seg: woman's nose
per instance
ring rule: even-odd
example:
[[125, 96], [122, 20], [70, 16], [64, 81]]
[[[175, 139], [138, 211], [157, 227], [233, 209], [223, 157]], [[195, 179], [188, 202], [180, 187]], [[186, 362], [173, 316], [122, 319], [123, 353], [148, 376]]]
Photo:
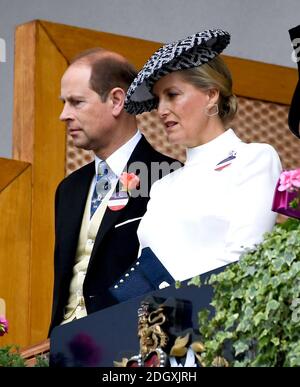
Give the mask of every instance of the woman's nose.
[[161, 100], [158, 104], [157, 110], [158, 112], [159, 117], [162, 118], [166, 116], [169, 112], [169, 109], [166, 103], [162, 101]]

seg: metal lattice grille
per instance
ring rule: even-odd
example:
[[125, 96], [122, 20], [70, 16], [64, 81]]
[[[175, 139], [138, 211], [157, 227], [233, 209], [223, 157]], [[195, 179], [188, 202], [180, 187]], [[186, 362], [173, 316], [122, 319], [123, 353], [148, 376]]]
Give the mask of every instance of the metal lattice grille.
[[[238, 136], [246, 142], [264, 142], [273, 145], [279, 154], [284, 168], [289, 169], [300, 167], [300, 157], [299, 159], [300, 141], [289, 131], [287, 123], [288, 106], [240, 97], [238, 99], [239, 106], [237, 114], [231, 125]], [[160, 122], [155, 110], [151, 112], [142, 114], [137, 117], [138, 126], [145, 135], [149, 142], [159, 151], [182, 161], [185, 161], [185, 152], [183, 147], [173, 146], [168, 143], [163, 126]], [[72, 137], [68, 136], [67, 146], [66, 175], [70, 174], [73, 171], [93, 160], [93, 153], [75, 148], [72, 141]]]

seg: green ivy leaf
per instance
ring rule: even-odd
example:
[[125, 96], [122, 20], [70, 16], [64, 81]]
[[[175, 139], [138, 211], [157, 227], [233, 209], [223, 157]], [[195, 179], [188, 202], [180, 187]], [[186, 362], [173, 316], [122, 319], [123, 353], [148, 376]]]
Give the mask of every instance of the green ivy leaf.
[[300, 262], [293, 262], [293, 263], [290, 268], [290, 272], [292, 276], [297, 277], [300, 273]]
[[284, 259], [286, 263], [290, 266], [291, 264], [296, 258], [297, 257], [294, 251], [286, 251], [284, 254]]
[[299, 305], [300, 307], [300, 298], [295, 298], [294, 300], [293, 298], [291, 305], [291, 309], [296, 309]]
[[292, 312], [292, 321], [293, 323], [297, 323], [300, 322], [300, 307], [296, 309]]
[[280, 304], [278, 301], [274, 300], [269, 300], [271, 301], [268, 301], [266, 308], [266, 312], [268, 313], [273, 310], [275, 311], [276, 310], [279, 308]]
[[254, 325], [257, 326], [261, 323], [261, 321], [267, 320], [266, 319], [265, 314], [263, 312], [259, 312], [254, 316], [253, 321]]
[[242, 319], [237, 326], [236, 331], [239, 332], [244, 332], [242, 333], [250, 332], [252, 329], [252, 320], [248, 319]]
[[273, 260], [273, 265], [277, 272], [281, 270], [283, 265], [285, 264], [285, 259], [283, 257], [279, 257]]
[[190, 279], [190, 281], [188, 281], [187, 285], [190, 285], [188, 286], [193, 285], [199, 287], [201, 286], [201, 279], [199, 274], [198, 276], [196, 276]]
[[248, 305], [247, 305], [244, 312], [246, 318], [252, 318], [252, 317], [254, 313], [253, 308]]
[[232, 316], [227, 317], [227, 320], [225, 324], [225, 329], [226, 331], [233, 326], [237, 319], [238, 319], [239, 315], [238, 313], [235, 313], [231, 315]]
[[181, 288], [181, 282], [178, 280], [176, 280], [175, 283], [175, 288], [177, 289]]
[[279, 338], [277, 337], [275, 337], [271, 339], [271, 341], [275, 346], [279, 346], [280, 342]]
[[256, 270], [255, 266], [248, 266], [250, 267], [246, 267], [246, 274], [252, 276], [255, 274]]
[[235, 343], [233, 347], [234, 347], [235, 351], [235, 354], [236, 356], [242, 353], [243, 353], [249, 349], [249, 346], [247, 342], [243, 341], [239, 341]]

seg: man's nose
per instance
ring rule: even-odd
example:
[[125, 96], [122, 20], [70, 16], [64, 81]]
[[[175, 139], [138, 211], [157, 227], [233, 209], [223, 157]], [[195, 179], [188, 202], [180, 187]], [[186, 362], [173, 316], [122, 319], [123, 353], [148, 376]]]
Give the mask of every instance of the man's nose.
[[71, 110], [70, 109], [67, 103], [65, 103], [62, 111], [59, 117], [59, 118], [61, 121], [65, 121], [72, 118]]

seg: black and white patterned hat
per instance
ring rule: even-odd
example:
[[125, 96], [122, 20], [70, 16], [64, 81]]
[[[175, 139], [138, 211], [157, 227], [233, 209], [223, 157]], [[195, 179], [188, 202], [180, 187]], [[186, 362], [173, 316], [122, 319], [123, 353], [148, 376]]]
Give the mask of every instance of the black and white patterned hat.
[[[297, 57], [296, 52], [297, 51], [299, 50], [295, 50], [294, 53], [298, 66], [299, 79], [294, 92], [291, 103], [288, 116], [288, 121], [289, 127], [293, 134], [295, 134], [299, 139], [300, 137], [300, 58]], [[295, 40], [300, 38], [300, 25], [289, 30], [290, 37], [292, 42], [292, 44]]]
[[222, 52], [230, 42], [230, 33], [219, 29], [213, 29], [199, 32], [184, 39], [164, 45], [153, 54], [143, 67], [128, 89], [125, 102], [125, 108], [129, 114], [139, 114], [157, 108], [157, 102], [151, 91], [153, 86], [156, 81], [165, 75], [174, 71], [186, 69], [199, 66], [208, 62], [214, 58]]

